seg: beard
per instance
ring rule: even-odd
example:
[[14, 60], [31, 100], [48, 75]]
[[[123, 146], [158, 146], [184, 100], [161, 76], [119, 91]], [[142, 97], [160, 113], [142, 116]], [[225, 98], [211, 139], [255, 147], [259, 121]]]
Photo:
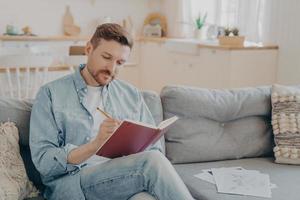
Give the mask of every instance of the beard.
[[[112, 72], [109, 70], [99, 70], [92, 72], [88, 69], [88, 70], [90, 74], [97, 83], [101, 86], [105, 85], [114, 80], [117, 73], [117, 71], [113, 72]], [[104, 74], [105, 78], [103, 76]], [[106, 79], [108, 80], [103, 80]]]
[[95, 72], [94, 77], [98, 77], [100, 73], [101, 74], [104, 74], [111, 77], [112, 78], [114, 78], [114, 75], [112, 75], [113, 73], [111, 71], [107, 70], [99, 70]]

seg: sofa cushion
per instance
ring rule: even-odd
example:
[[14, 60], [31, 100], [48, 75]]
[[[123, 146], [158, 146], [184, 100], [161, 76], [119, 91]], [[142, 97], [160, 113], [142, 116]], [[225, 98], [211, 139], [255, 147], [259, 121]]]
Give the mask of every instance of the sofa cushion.
[[157, 125], [163, 120], [163, 117], [162, 108], [160, 96], [156, 93], [152, 91], [143, 91], [141, 92], [145, 102], [149, 109]]
[[300, 164], [300, 87], [292, 86], [273, 85], [272, 90], [272, 123], [275, 137], [274, 137], [276, 145], [274, 149], [276, 160], [277, 163]]
[[18, 130], [14, 123], [10, 122], [5, 122], [0, 125], [0, 175], [1, 179], [0, 184], [0, 197], [8, 200], [13, 199], [22, 199], [33, 195], [37, 196], [37, 190], [29, 180], [27, 176], [24, 164], [20, 154], [19, 141], [19, 137]]
[[20, 138], [20, 144], [26, 146], [30, 145], [29, 144], [29, 126], [31, 109], [32, 105], [32, 101], [30, 100], [19, 100], [15, 99], [3, 98], [1, 96], [0, 103], [0, 122], [10, 121], [15, 123], [19, 130]]
[[15, 123], [19, 131], [20, 142], [20, 148], [21, 152], [20, 153], [23, 159], [28, 177], [35, 185], [39, 190], [43, 190], [43, 185], [41, 181], [40, 176], [38, 172], [34, 166], [32, 162], [31, 157], [29, 146], [29, 126], [32, 103], [32, 100], [21, 100], [5, 98], [2, 97], [0, 100], [0, 122], [10, 121]]
[[185, 183], [195, 199], [218, 200], [262, 200], [266, 198], [228, 194], [218, 193], [215, 185], [194, 177], [194, 175], [202, 172], [201, 169], [206, 169], [224, 167], [233, 167], [240, 166], [248, 170], [257, 170], [263, 173], [269, 174], [271, 183], [277, 184], [277, 188], [272, 189], [272, 200], [280, 200], [285, 199], [294, 200], [299, 199], [299, 191], [300, 173], [299, 166], [276, 164], [274, 164], [274, 158], [249, 158], [247, 159], [232, 160], [222, 161], [201, 163], [189, 164], [176, 164], [175, 167], [176, 170], [182, 178]]
[[[160, 97], [156, 92], [150, 91], [143, 91], [141, 92], [145, 102], [149, 109], [157, 125], [162, 121], [163, 121], [163, 117], [162, 106]], [[165, 141], [164, 136], [160, 139], [162, 145], [163, 151], [162, 153], [166, 154], [165, 153]]]
[[180, 118], [171, 128], [166, 135], [166, 153], [168, 158], [174, 163], [179, 163], [198, 162], [262, 156], [271, 155], [273, 144], [272, 131], [270, 123], [271, 109], [270, 87], [248, 88], [229, 90], [213, 90], [189, 87], [184, 87], [168, 86], [163, 89], [161, 93], [162, 104], [163, 106], [164, 118], [168, 118], [172, 116], [176, 115]]

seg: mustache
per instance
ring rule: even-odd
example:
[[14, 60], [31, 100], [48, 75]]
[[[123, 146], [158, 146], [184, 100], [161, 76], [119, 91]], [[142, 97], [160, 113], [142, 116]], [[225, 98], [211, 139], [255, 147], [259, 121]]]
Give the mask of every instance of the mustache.
[[97, 71], [95, 75], [97, 76], [102, 73], [107, 75], [112, 76], [113, 75], [111, 71], [107, 70], [101, 70]]

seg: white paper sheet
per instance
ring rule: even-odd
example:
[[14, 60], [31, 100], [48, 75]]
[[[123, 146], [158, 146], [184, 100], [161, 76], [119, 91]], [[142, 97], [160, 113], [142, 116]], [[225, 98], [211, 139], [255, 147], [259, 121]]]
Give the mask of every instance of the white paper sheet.
[[[198, 178], [213, 184], [215, 184], [215, 181], [212, 173], [212, 169], [204, 169], [203, 168], [202, 173], [197, 174], [193, 175]], [[244, 168], [237, 166], [239, 167], [230, 167], [226, 169], [233, 169], [240, 170]]]
[[[212, 170], [225, 169], [225, 171], [229, 169], [230, 170], [234, 170], [239, 171], [244, 170], [245, 172], [241, 174], [250, 174], [255, 177], [264, 177], [264, 175], [258, 171], [256, 170], [247, 170], [241, 167], [229, 167], [227, 168], [220, 168], [204, 169], [203, 168], [202, 173], [196, 174], [194, 175], [195, 177], [208, 182], [212, 184], [216, 185], [215, 179]], [[270, 183], [270, 179], [269, 181], [269, 187], [270, 189], [277, 188], [277, 185], [272, 183]], [[250, 192], [243, 192], [242, 196], [243, 195], [260, 196], [262, 194], [257, 195], [253, 194], [254, 193], [248, 194]], [[271, 190], [270, 193], [269, 193], [267, 188], [267, 190], [266, 194], [264, 194], [261, 196], [265, 197], [269, 197], [270, 198], [269, 194], [271, 195]], [[232, 191], [231, 192], [227, 192], [225, 193], [241, 194], [241, 192], [235, 193], [237, 192]], [[266, 179], [269, 179], [269, 178], [268, 174]], [[226, 180], [225, 182], [224, 180], [225, 184], [227, 184]], [[221, 193], [221, 190], [220, 191]]]
[[249, 170], [238, 170], [232, 169], [220, 168], [218, 169], [212, 169], [213, 176], [215, 180], [217, 187], [218, 192], [223, 193], [239, 194], [244, 195], [248, 195], [262, 197], [271, 198], [271, 194], [270, 183], [269, 175], [265, 174], [262, 174], [257, 171]]
[[203, 180], [213, 184], [215, 184], [214, 178], [213, 175], [207, 172], [204, 172], [194, 175], [196, 177]]

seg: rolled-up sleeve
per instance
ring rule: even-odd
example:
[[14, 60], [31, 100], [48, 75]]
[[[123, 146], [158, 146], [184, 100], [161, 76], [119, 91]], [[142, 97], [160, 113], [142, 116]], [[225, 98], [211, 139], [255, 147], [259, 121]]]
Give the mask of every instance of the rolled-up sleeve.
[[40, 173], [43, 177], [51, 179], [73, 171], [77, 170], [78, 166], [67, 163], [67, 156], [69, 152], [73, 149], [77, 147], [76, 145], [66, 144], [60, 139], [62, 134], [57, 126], [53, 112], [52, 101], [50, 92], [48, 88], [42, 87], [38, 93], [32, 109], [30, 123], [30, 147], [32, 159], [35, 166]]

